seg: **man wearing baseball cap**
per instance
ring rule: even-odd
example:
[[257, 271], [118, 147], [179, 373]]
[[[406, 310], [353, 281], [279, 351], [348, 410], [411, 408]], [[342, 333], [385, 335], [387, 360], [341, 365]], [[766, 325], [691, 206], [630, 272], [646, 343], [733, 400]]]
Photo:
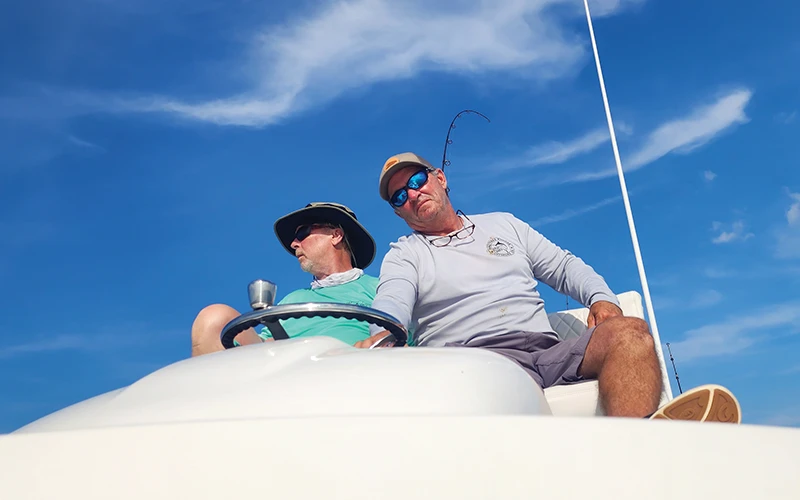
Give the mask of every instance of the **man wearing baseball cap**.
[[[274, 225], [274, 231], [283, 247], [298, 260], [301, 269], [314, 277], [310, 287], [293, 291], [281, 300], [279, 304], [310, 302], [332, 302], [354, 304], [370, 307], [376, 292], [377, 278], [366, 274], [362, 271], [373, 261], [376, 250], [375, 242], [370, 234], [358, 221], [354, 212], [347, 207], [338, 203], [323, 202], [309, 204], [278, 219]], [[367, 323], [339, 318], [313, 318], [284, 319], [281, 323], [290, 338], [323, 335], [336, 338], [350, 345], [369, 337]], [[225, 325], [241, 313], [226, 304], [213, 304], [200, 311], [192, 326], [192, 356], [223, 350], [220, 340], [220, 333]], [[273, 340], [268, 329], [262, 327], [260, 332], [250, 329], [238, 334], [234, 342], [241, 345]]]
[[[392, 315], [407, 327], [412, 324], [416, 327], [409, 345], [478, 347], [495, 351], [517, 362], [542, 388], [598, 378], [601, 404], [608, 416], [620, 416], [740, 422], [740, 409], [735, 397], [727, 389], [716, 385], [701, 386], [658, 408], [663, 383], [652, 336], [645, 320], [624, 316], [617, 299], [602, 277], [576, 256], [551, 242], [529, 225], [506, 212], [467, 215], [452, 208], [446, 175], [419, 155], [408, 152], [387, 159], [379, 176], [379, 194], [414, 231], [392, 244], [382, 263], [378, 291], [372, 306]], [[588, 328], [580, 337], [560, 340], [551, 326], [537, 287], [539, 281], [589, 307]], [[389, 334], [373, 325], [370, 339], [356, 343], [357, 347], [371, 347]]]

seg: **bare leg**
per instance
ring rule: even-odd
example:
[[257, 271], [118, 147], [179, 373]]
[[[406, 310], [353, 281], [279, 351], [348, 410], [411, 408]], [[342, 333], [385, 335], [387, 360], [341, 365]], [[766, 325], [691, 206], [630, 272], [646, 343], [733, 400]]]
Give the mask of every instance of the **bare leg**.
[[[225, 325], [241, 314], [231, 307], [223, 304], [212, 304], [201, 310], [192, 325], [192, 357], [213, 352], [225, 350], [220, 341], [220, 335]], [[243, 345], [262, 342], [260, 338], [251, 327], [237, 335], [236, 340]]]
[[597, 326], [588, 345], [583, 361], [579, 369], [579, 374], [585, 377], [598, 379], [601, 404], [608, 416], [646, 417], [657, 409], [662, 388], [662, 380], [653, 339], [649, 332], [648, 324], [641, 319], [628, 317], [615, 317], [605, 321]]

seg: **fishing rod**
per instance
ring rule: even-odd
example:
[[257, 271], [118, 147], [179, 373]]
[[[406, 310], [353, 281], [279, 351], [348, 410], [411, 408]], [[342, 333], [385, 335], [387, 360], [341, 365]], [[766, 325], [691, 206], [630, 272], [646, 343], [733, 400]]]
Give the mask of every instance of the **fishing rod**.
[[450, 165], [450, 162], [447, 158], [447, 146], [453, 142], [450, 138], [451, 131], [456, 128], [455, 123], [460, 116], [465, 113], [469, 113], [476, 114], [484, 118], [486, 121], [490, 123], [490, 119], [483, 114], [475, 110], [465, 109], [456, 114], [452, 120], [449, 126], [445, 142], [441, 169], [444, 171], [445, 167]]
[[682, 395], [682, 389], [680, 383], [678, 374], [673, 356], [671, 352], [670, 343], [665, 343], [668, 348], [669, 353], [675, 375], [676, 381], [680, 392]]

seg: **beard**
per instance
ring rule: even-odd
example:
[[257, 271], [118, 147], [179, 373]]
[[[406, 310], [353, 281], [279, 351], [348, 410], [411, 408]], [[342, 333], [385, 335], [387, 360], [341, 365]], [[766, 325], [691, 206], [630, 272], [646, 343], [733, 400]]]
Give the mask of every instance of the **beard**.
[[316, 263], [310, 259], [309, 259], [307, 255], [303, 255], [304, 259], [299, 259], [299, 263], [302, 271], [313, 275], [315, 270], [317, 269]]

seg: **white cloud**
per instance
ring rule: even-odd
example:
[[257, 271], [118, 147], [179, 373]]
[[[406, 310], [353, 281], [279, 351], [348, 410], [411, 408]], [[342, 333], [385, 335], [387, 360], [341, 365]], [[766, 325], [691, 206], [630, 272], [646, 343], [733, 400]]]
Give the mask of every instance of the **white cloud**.
[[717, 176], [717, 174], [712, 171], [708, 171], [708, 170], [704, 172], [704, 176], [705, 180], [710, 182], [714, 180]]
[[552, 141], [531, 147], [524, 155], [518, 158], [506, 159], [492, 165], [492, 170], [503, 171], [525, 167], [532, 167], [542, 165], [563, 163], [575, 157], [592, 151], [601, 145], [611, 140], [607, 129], [596, 129], [580, 137], [567, 142]]
[[529, 223], [532, 227], [538, 227], [555, 222], [559, 222], [573, 218], [609, 205], [613, 203], [621, 201], [621, 196], [610, 197], [595, 204], [576, 209], [568, 210], [560, 214], [544, 217], [533, 221]]
[[[510, 71], [517, 75], [545, 81], [566, 76], [586, 60], [585, 29], [571, 21], [581, 20], [582, 6], [569, 0], [511, 0], [503, 2], [454, 0], [435, 7], [430, 2], [393, 2], [389, 0], [327, 1], [309, 15], [294, 18], [282, 26], [268, 26], [253, 36], [238, 67], [244, 68], [251, 87], [238, 94], [196, 102], [159, 95], [134, 98], [100, 98], [102, 109], [124, 112], [154, 112], [223, 125], [266, 126], [311, 107], [321, 105], [353, 89], [389, 81], [409, 79], [427, 71], [469, 74]], [[595, 0], [596, 16], [612, 14], [640, 0]]]
[[775, 257], [782, 259], [789, 259], [800, 258], [800, 193], [791, 193], [790, 191], [789, 196], [792, 201], [785, 214], [787, 223], [785, 226], [778, 228], [775, 234], [776, 238], [776, 242]]
[[759, 421], [762, 425], [775, 426], [796, 427], [800, 427], [800, 407], [796, 407], [792, 408], [789, 408], [771, 415]]
[[790, 206], [786, 213], [787, 221], [789, 225], [796, 225], [800, 220], [800, 193], [790, 193], [790, 196], [794, 201]]
[[[621, 8], [630, 4], [637, 4], [644, 3], [645, 0], [589, 0], [590, 11], [593, 18], [599, 16], [608, 15], [613, 13]], [[584, 13], [582, 2], [577, 2], [580, 6], [580, 12]]]
[[[699, 106], [692, 110], [684, 117], [665, 122], [650, 133], [644, 143], [628, 157], [622, 156], [622, 165], [626, 173], [639, 169], [669, 154], [688, 154], [708, 143], [732, 127], [750, 121], [744, 111], [754, 92], [748, 89], [739, 89], [722, 96], [712, 103]], [[560, 176], [545, 181], [544, 185], [580, 182], [606, 178], [616, 175], [616, 168], [605, 169]]]
[[716, 244], [721, 244], [730, 243], [738, 241], [745, 241], [755, 235], [750, 232], [745, 232], [745, 226], [743, 221], [739, 220], [731, 224], [730, 230], [722, 229], [727, 226], [717, 221], [712, 223], [712, 231], [721, 231], [719, 235], [713, 238], [712, 242]]
[[787, 375], [796, 373], [800, 373], [800, 364], [797, 364], [781, 372], [782, 375]]
[[[99, 333], [62, 334], [43, 336], [26, 337], [25, 342], [0, 347], [0, 359], [9, 358], [25, 355], [35, 355], [41, 353], [63, 351], [104, 352], [129, 348], [139, 345], [147, 345], [157, 341], [161, 341], [178, 333], [173, 330], [159, 330], [145, 324], [128, 324], [122, 323]], [[179, 335], [186, 335], [182, 331]]]
[[[610, 135], [607, 128], [599, 128], [590, 131], [583, 135], [565, 142], [557, 141], [550, 141], [533, 146], [520, 156], [499, 160], [491, 165], [492, 170], [505, 171], [514, 169], [544, 165], [562, 164], [574, 158], [588, 153], [605, 144], [610, 142]], [[618, 137], [632, 134], [632, 128], [623, 123], [616, 123], [615, 128]]]
[[659, 309], [702, 309], [712, 307], [723, 301], [723, 295], [719, 292], [715, 290], [705, 290], [694, 293], [690, 298], [680, 299], [673, 297], [661, 297], [653, 304]]
[[735, 271], [728, 269], [716, 267], [707, 267], [703, 269], [703, 273], [707, 278], [717, 279], [733, 277], [737, 276], [737, 273]]
[[737, 236], [735, 232], [722, 232], [720, 235], [712, 240], [713, 242], [718, 244], [721, 243], [727, 243], [735, 240]]
[[688, 331], [684, 335], [684, 340], [671, 344], [675, 357], [684, 362], [701, 358], [736, 354], [758, 343], [770, 339], [770, 329], [779, 329], [783, 333], [800, 333], [800, 303], [793, 302], [766, 307], [751, 314], [734, 317], [722, 322], [708, 325]]
[[91, 150], [95, 150], [104, 151], [104, 148], [96, 144], [80, 138], [73, 135], [68, 135], [67, 138], [68, 142], [76, 146], [87, 149]]
[[785, 124], [789, 124], [793, 123], [797, 116], [797, 111], [793, 111], [791, 112], [781, 112], [775, 117], [778, 122]]
[[56, 351], [80, 349], [90, 344], [86, 340], [76, 335], [62, 335], [64, 334], [35, 340], [30, 340], [22, 344], [10, 345], [0, 348], [0, 359], [12, 357], [24, 354], [31, 354], [52, 351]]
[[744, 109], [752, 97], [752, 91], [745, 89], [739, 89], [719, 98], [715, 103], [702, 106], [694, 110], [686, 117], [665, 123], [651, 133], [643, 146], [631, 156], [629, 160], [623, 164], [626, 170], [634, 170], [650, 163], [668, 154], [673, 153], [685, 154], [693, 151], [712, 140], [729, 127], [749, 121], [748, 117], [744, 114]]
[[691, 300], [690, 305], [695, 308], [707, 308], [716, 305], [722, 301], [723, 297], [721, 293], [715, 290], [707, 290], [696, 293]]
[[653, 299], [653, 305], [656, 310], [661, 310], [674, 309], [681, 306], [681, 302], [675, 298], [671, 297], [657, 297]]

